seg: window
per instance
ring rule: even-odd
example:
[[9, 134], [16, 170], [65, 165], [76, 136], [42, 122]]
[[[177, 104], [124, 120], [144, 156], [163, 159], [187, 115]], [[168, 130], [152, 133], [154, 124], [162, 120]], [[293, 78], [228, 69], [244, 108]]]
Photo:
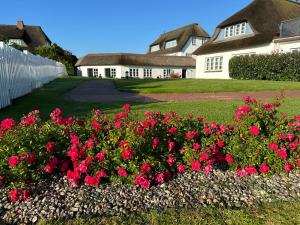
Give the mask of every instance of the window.
[[168, 78], [171, 72], [171, 69], [169, 68], [166, 69], [165, 68], [163, 72], [164, 78]]
[[136, 68], [131, 68], [129, 71], [129, 76], [132, 77], [138, 77], [139, 75], [139, 70]]
[[98, 76], [98, 69], [93, 69], [93, 76], [96, 77]]
[[146, 69], [145, 67], [144, 72], [144, 77], [147, 78], [148, 78], [152, 77], [152, 69]]
[[249, 52], [251, 53], [245, 53], [235, 54], [231, 55], [234, 57], [239, 56], [252, 56], [257, 54], [254, 52]]
[[165, 47], [166, 49], [175, 47], [176, 45], [177, 47], [177, 40], [174, 40], [166, 42]]
[[160, 49], [159, 45], [155, 45], [151, 47], [151, 52], [155, 52], [160, 50]]
[[197, 40], [196, 37], [192, 37], [192, 45], [196, 45], [197, 44]]
[[245, 35], [246, 33], [246, 27], [247, 23], [246, 22], [242, 22], [244, 23], [241, 23], [234, 25], [226, 27], [225, 26], [224, 33], [224, 38], [227, 38], [236, 36]]
[[206, 62], [206, 68], [205, 66], [206, 71], [222, 71], [223, 67], [223, 57], [221, 56], [217, 56], [219, 57], [208, 57], [204, 60], [206, 60], [205, 64]]
[[113, 68], [111, 70], [111, 77], [115, 78], [116, 76], [116, 70], [117, 69]]
[[294, 48], [290, 49], [291, 53], [299, 53], [300, 52], [300, 48]]

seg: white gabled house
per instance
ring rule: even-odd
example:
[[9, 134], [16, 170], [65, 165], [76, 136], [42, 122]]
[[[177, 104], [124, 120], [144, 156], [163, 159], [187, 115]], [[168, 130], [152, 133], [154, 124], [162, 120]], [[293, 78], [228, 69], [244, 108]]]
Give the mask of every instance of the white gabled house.
[[196, 61], [193, 57], [179, 56], [172, 56], [154, 55], [140, 54], [118, 53], [113, 53], [111, 54], [89, 54], [79, 59], [75, 66], [77, 67], [78, 75], [86, 77], [116, 78], [138, 78], [142, 79], [159, 78], [169, 78], [173, 76], [180, 78], [194, 78], [196, 69]]
[[201, 27], [196, 23], [194, 23], [189, 25], [167, 32], [161, 35], [150, 45], [148, 50], [148, 54], [172, 55], [179, 56], [191, 56], [193, 52], [205, 43], [210, 37], [208, 33]]
[[263, 54], [282, 53], [300, 51], [300, 4], [294, 1], [288, 0], [254, 0], [252, 3], [217, 26], [214, 34], [210, 40], [202, 46], [196, 50], [193, 54], [197, 55], [196, 70], [196, 78], [209, 79], [230, 79], [229, 72], [229, 61], [233, 56], [248, 55]]

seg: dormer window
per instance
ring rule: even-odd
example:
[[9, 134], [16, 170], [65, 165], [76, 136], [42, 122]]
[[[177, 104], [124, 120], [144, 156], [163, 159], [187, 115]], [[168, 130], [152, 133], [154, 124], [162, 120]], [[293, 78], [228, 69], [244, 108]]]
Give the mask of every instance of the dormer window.
[[246, 33], [246, 22], [242, 22], [244, 23], [241, 23], [234, 25], [226, 27], [225, 26], [225, 31], [224, 38], [228, 38], [238, 36], [245, 35]]
[[155, 45], [153, 46], [152, 46], [150, 51], [153, 52], [159, 51], [160, 49], [159, 45]]
[[166, 49], [175, 47], [176, 45], [177, 47], [177, 40], [174, 40], [166, 42], [165, 47]]

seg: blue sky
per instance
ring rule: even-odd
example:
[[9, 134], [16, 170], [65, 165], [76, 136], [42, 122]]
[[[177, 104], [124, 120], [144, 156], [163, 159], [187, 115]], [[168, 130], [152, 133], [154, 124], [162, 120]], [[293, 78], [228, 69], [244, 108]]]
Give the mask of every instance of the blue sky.
[[215, 26], [234, 13], [251, 2], [253, 0], [47, 0], [25, 0], [5, 1], [1, 0], [1, 8], [7, 10], [1, 10], [0, 19], [0, 24], [15, 24], [17, 20], [24, 20], [24, 24], [40, 25], [52, 41], [73, 52], [75, 55], [80, 56], [90, 53], [126, 52], [141, 53], [145, 53], [148, 45], [152, 42], [162, 33], [176, 28], [185, 25], [196, 22], [200, 25], [210, 34], [214, 33]]

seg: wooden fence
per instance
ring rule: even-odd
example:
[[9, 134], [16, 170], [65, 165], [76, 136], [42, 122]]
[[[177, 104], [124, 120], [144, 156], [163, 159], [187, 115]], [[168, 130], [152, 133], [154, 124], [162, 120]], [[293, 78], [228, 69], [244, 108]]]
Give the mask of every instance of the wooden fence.
[[66, 69], [64, 65], [58, 62], [39, 56], [34, 55], [26, 51], [22, 52], [5, 44], [2, 42], [0, 42], [0, 109], [7, 106], [11, 104], [11, 100], [20, 97], [29, 93], [34, 89], [38, 88], [47, 83], [59, 77], [67, 74]]

